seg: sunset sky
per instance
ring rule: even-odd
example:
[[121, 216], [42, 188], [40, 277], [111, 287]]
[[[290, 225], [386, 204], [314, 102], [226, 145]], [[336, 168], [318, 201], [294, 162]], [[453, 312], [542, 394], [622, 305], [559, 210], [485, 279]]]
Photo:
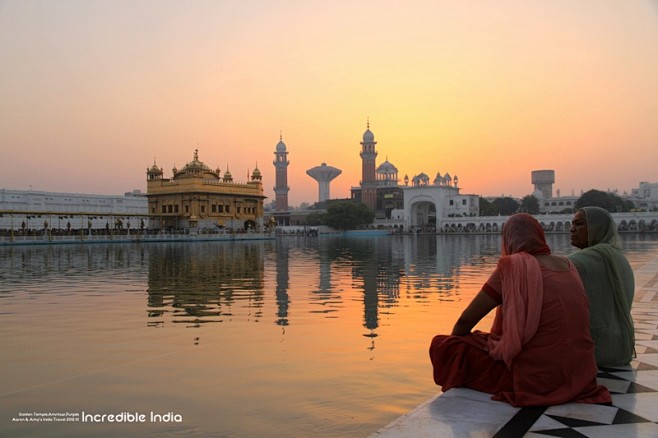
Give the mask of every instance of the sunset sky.
[[360, 144], [368, 119], [378, 147], [377, 165], [387, 159], [399, 168], [399, 176], [441, 172], [458, 175], [462, 194], [523, 196], [532, 192], [531, 170], [555, 169], [555, 189], [566, 195], [591, 189], [629, 191], [641, 181], [658, 182], [658, 0], [499, 0], [321, 1], [209, 0], [0, 0], [0, 188], [82, 193], [119, 194], [135, 189], [146, 190], [146, 168], [157, 162], [167, 176], [190, 161], [198, 147], [199, 159], [211, 167], [229, 168], [235, 179], [242, 182], [257, 164], [263, 175], [265, 195], [274, 199], [274, 151], [281, 133], [289, 151], [289, 204], [318, 201], [318, 187], [305, 171], [324, 162], [343, 171], [331, 186], [331, 198], [349, 197], [349, 187], [360, 183]]

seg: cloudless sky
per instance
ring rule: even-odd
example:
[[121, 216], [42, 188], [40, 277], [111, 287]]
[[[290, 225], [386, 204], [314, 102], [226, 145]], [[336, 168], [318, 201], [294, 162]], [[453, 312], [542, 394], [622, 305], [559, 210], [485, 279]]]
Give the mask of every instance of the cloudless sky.
[[199, 159], [212, 168], [229, 169], [237, 181], [244, 181], [257, 164], [263, 175], [265, 195], [274, 199], [274, 151], [281, 132], [289, 153], [290, 205], [318, 201], [318, 186], [304, 171], [325, 162], [343, 171], [331, 184], [331, 197], [349, 197], [349, 187], [358, 185], [361, 177], [360, 143], [368, 118], [377, 143], [378, 165], [388, 158], [403, 175], [448, 173], [458, 175], [462, 194], [523, 196], [532, 192], [531, 170], [552, 169], [557, 173], [554, 188], [565, 195], [591, 189], [629, 191], [641, 181], [658, 181], [658, 0], [440, 0], [221, 1], [217, 0], [0, 0], [0, 188], [118, 195], [134, 189], [146, 190], [146, 169], [156, 162], [170, 178], [171, 168], [185, 165], [199, 148]]

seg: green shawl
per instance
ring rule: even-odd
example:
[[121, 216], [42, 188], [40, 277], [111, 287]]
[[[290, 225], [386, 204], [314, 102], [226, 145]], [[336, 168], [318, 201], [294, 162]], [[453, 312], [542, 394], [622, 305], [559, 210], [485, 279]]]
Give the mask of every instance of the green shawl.
[[590, 331], [595, 344], [596, 359], [599, 367], [613, 367], [627, 365], [634, 356], [634, 346], [635, 342], [633, 321], [630, 313], [634, 295], [634, 276], [629, 263], [621, 251], [621, 244], [614, 221], [607, 210], [597, 207], [586, 207], [581, 209], [585, 214], [588, 230], [588, 247], [580, 250], [568, 256], [578, 270], [589, 298], [590, 308]]

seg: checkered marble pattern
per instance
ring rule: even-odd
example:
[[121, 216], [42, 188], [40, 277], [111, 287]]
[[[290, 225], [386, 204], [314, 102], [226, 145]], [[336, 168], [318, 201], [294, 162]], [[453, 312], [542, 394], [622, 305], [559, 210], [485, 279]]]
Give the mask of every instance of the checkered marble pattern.
[[632, 311], [635, 325], [637, 358], [626, 368], [599, 370], [597, 378], [600, 384], [605, 385], [612, 394], [613, 406], [576, 403], [547, 407], [515, 408], [505, 403], [490, 400], [490, 395], [464, 388], [456, 388], [439, 395], [371, 436], [376, 438], [393, 437], [397, 438], [414, 437], [494, 437], [499, 438], [522, 437], [594, 437], [598, 438], [643, 437], [658, 437], [658, 258], [635, 271], [636, 293]]
[[[601, 369], [597, 377], [600, 384], [605, 385], [612, 394], [613, 406], [574, 404], [548, 407], [531, 426], [525, 436], [532, 437], [558, 436], [563, 437], [658, 437], [658, 259], [635, 271], [636, 281], [636, 295], [632, 310], [636, 334], [636, 347], [637, 357], [627, 369]], [[518, 415], [523, 414], [523, 408]]]

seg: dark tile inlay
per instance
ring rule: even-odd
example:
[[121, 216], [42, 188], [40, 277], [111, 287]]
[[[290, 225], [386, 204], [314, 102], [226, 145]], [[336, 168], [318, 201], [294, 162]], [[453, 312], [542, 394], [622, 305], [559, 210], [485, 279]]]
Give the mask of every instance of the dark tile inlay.
[[630, 382], [629, 388], [627, 389], [626, 393], [630, 394], [635, 393], [657, 392], [656, 390], [649, 388], [634, 382]]
[[523, 437], [533, 425], [541, 416], [548, 407], [525, 407], [519, 411], [495, 434], [493, 438], [510, 438]]
[[633, 413], [620, 408], [619, 408], [617, 413], [614, 419], [612, 424], [622, 424], [637, 423], [650, 422], [650, 421]]
[[572, 429], [567, 428], [563, 429], [557, 429], [540, 431], [536, 431], [533, 433], [540, 434], [550, 436], [566, 438], [587, 438], [586, 435], [580, 433]]
[[636, 369], [637, 371], [641, 371], [658, 370], [658, 367], [656, 366], [644, 363], [640, 363], [637, 367]]
[[574, 418], [558, 416], [556, 415], [546, 415], [549, 417], [566, 425], [570, 427], [574, 427], [595, 426], [606, 425], [608, 424]]

